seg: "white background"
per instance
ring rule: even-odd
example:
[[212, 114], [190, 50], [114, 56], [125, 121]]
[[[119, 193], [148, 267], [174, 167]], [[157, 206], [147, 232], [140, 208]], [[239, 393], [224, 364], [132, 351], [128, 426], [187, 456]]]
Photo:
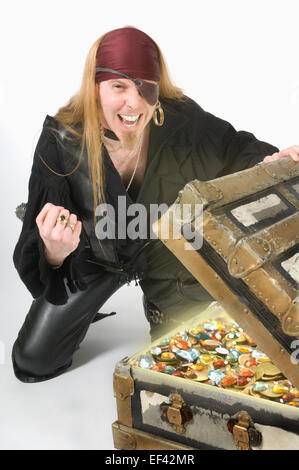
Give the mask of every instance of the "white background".
[[0, 349], [1, 413], [0, 445], [1, 449], [113, 449], [111, 423], [117, 419], [112, 387], [112, 372], [117, 361], [138, 351], [149, 341], [147, 324], [143, 315], [140, 290], [132, 285], [119, 290], [101, 310], [109, 312], [116, 309], [118, 315], [91, 326], [80, 350], [75, 353], [72, 367], [68, 372], [50, 381], [33, 384], [24, 384], [15, 378], [10, 360], [11, 348], [33, 299], [20, 280], [12, 262], [12, 253], [21, 229], [21, 222], [15, 217], [14, 210], [19, 203], [27, 201], [27, 190], [34, 148], [46, 114], [53, 115], [79, 88], [87, 52], [98, 37], [109, 30], [129, 25], [135, 26], [149, 34], [160, 46], [165, 56], [173, 81], [206, 110], [232, 123], [237, 130], [246, 130], [282, 149], [299, 143], [298, 129], [299, 97], [298, 25], [299, 9], [297, 1], [245, 1], [160, 0], [100, 1], [53, 0], [49, 2], [33, 0], [21, 1], [1, 2], [0, 30], [1, 72], [0, 76], [1, 216], [1, 294]]

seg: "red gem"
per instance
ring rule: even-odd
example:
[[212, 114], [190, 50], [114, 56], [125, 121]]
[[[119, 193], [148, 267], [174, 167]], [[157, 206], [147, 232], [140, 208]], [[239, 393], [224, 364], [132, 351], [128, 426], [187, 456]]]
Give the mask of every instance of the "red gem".
[[217, 369], [225, 367], [226, 365], [225, 361], [221, 360], [216, 360], [218, 361], [213, 361], [213, 365], [214, 369]]
[[238, 375], [242, 377], [252, 377], [254, 376], [254, 372], [249, 369], [243, 368], [238, 371]]
[[246, 385], [248, 382], [248, 378], [246, 377], [238, 377], [237, 380], [237, 385], [240, 386]]
[[183, 377], [185, 376], [185, 373], [182, 371], [177, 370], [175, 371], [171, 374], [172, 376]]

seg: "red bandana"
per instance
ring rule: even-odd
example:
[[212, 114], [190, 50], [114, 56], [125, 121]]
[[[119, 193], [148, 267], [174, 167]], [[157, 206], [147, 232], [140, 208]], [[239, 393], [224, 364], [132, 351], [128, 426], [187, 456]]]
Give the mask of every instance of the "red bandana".
[[[120, 28], [107, 33], [104, 37], [98, 49], [96, 59], [96, 67], [108, 68], [125, 74], [135, 79], [138, 78], [158, 82], [160, 77], [159, 54], [157, 47], [151, 38], [143, 32], [135, 28]], [[95, 81], [99, 82], [115, 78], [116, 74], [105, 71], [100, 71], [96, 73]]]

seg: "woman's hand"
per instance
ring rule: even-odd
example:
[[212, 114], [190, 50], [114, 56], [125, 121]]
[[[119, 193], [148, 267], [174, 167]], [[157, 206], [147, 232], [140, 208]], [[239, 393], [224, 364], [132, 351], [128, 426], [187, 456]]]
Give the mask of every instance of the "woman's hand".
[[[45, 245], [45, 255], [47, 260], [50, 265], [61, 265], [66, 257], [76, 249], [80, 240], [80, 235], [82, 228], [82, 222], [77, 221], [77, 217], [75, 214], [71, 214], [68, 210], [61, 206], [56, 206], [51, 203], [46, 203], [36, 218], [36, 222], [39, 230], [40, 235]], [[63, 223], [57, 220], [60, 216], [65, 216]]]
[[290, 156], [294, 161], [298, 162], [299, 160], [299, 145], [296, 145], [292, 146], [279, 152], [274, 153], [274, 154], [266, 156], [263, 161], [266, 162], [270, 162], [278, 159], [283, 157]]

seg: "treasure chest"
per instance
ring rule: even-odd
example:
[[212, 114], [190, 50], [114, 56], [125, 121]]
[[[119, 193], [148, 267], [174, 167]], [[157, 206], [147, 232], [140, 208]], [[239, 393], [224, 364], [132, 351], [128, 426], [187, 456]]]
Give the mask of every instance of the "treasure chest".
[[154, 232], [186, 267], [215, 300], [207, 309], [157, 340], [133, 357], [124, 359], [115, 366], [114, 387], [119, 420], [113, 424], [114, 447], [123, 449], [299, 449], [299, 307], [298, 286], [299, 268], [299, 164], [285, 158], [273, 162], [259, 164], [250, 169], [207, 182], [193, 181], [185, 186], [172, 206], [154, 225]]

